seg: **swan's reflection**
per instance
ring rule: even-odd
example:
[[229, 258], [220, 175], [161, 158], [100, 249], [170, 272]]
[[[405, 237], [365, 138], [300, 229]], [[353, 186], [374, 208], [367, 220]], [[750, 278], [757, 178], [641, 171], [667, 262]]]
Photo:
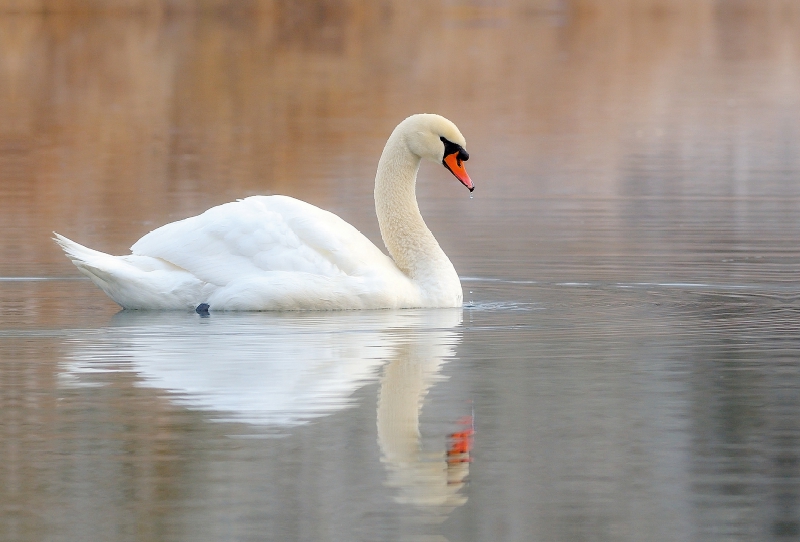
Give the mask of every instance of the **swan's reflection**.
[[396, 500], [430, 510], [438, 517], [467, 500], [459, 492], [468, 471], [463, 439], [446, 452], [444, 434], [439, 452], [422, 452], [419, 419], [424, 396], [437, 379], [442, 365], [451, 357], [460, 338], [461, 309], [408, 311], [348, 311], [332, 313], [218, 313], [204, 320], [193, 314], [126, 311], [116, 314], [111, 327], [76, 336], [63, 376], [65, 381], [80, 385], [91, 380], [85, 373], [126, 370], [136, 372], [141, 385], [167, 390], [171, 401], [190, 408], [211, 412], [214, 420], [231, 420], [282, 430], [346, 407], [353, 392], [367, 382], [377, 378], [382, 364], [386, 364], [380, 383], [377, 417], [378, 442], [388, 473], [387, 485], [397, 488]]

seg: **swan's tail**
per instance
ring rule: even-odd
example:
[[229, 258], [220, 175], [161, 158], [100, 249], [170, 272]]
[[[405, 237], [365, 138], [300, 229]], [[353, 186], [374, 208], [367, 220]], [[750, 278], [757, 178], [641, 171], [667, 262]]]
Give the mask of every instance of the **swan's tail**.
[[98, 251], [94, 250], [79, 244], [53, 231], [54, 236], [53, 239], [62, 249], [65, 253], [73, 262], [77, 266], [81, 269], [81, 264], [86, 264], [93, 260], [100, 258], [108, 258], [114, 256]]
[[81, 245], [53, 231], [53, 239], [63, 250], [68, 258], [73, 262], [80, 272], [88, 277], [110, 297], [125, 308], [125, 303], [120, 300], [116, 294], [114, 286], [114, 276], [113, 269], [119, 265], [116, 257]]
[[124, 308], [133, 309], [179, 309], [194, 308], [201, 300], [203, 283], [191, 274], [161, 259], [135, 255], [115, 256], [91, 249], [54, 232], [55, 240], [76, 266], [80, 272], [87, 276], [112, 299]]

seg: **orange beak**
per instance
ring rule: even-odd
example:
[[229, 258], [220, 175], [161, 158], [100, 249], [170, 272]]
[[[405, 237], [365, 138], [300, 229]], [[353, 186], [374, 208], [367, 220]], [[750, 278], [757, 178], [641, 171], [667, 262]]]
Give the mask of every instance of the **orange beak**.
[[458, 151], [445, 156], [442, 162], [445, 167], [465, 186], [472, 192], [474, 190], [474, 186], [463, 165], [463, 162], [459, 155]]

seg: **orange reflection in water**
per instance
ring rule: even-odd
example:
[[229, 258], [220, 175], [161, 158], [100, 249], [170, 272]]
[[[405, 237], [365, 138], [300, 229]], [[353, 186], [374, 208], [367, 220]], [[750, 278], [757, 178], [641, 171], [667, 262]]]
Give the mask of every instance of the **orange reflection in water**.
[[[761, 140], [785, 123], [768, 115], [731, 118], [742, 106], [798, 115], [797, 6], [792, 2], [580, 1], [562, 3], [509, 1], [488, 5], [470, 2], [422, 3], [318, 3], [260, 2], [235, 12], [209, 3], [211, 14], [183, 13], [191, 4], [140, 3], [145, 12], [128, 16], [70, 13], [65, 2], [17, 3], [34, 11], [0, 16], [0, 101], [4, 113], [0, 118], [0, 225], [7, 234], [0, 244], [0, 274], [68, 275], [73, 271], [48, 239], [54, 228], [98, 249], [119, 253], [155, 226], [202, 211], [208, 206], [255, 193], [285, 193], [336, 211], [350, 206], [346, 218], [378, 242], [370, 201], [374, 168], [385, 138], [396, 123], [410, 113], [432, 110], [453, 119], [467, 136], [473, 156], [471, 168], [482, 201], [531, 194], [563, 196], [611, 195], [629, 191], [618, 171], [633, 157], [655, 150], [679, 157], [701, 171], [725, 159], [725, 149], [715, 143], [737, 125], [742, 136], [731, 144], [753, 148], [742, 168], [769, 166], [774, 154]], [[449, 223], [468, 208], [460, 201], [422, 205], [433, 226]], [[452, 180], [440, 171], [425, 172], [424, 197], [453, 199]], [[455, 231], [436, 232], [456, 258], [496, 246], [496, 242], [461, 248]], [[498, 213], [495, 207], [475, 204], [469, 211], [472, 217]], [[678, 179], [668, 190], [693, 191]], [[593, 243], [586, 243], [574, 249], [591, 251]], [[712, 178], [701, 185], [718, 190]], [[718, 68], [727, 61], [732, 74]]]

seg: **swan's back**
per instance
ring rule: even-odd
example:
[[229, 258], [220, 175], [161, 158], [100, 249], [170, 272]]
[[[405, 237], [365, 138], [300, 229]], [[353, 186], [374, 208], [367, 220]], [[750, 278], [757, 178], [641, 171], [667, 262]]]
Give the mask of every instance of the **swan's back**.
[[257, 276], [276, 271], [304, 273], [331, 278], [372, 274], [376, 272], [398, 273], [393, 262], [355, 228], [337, 216], [307, 203], [285, 196], [254, 196], [212, 208], [200, 215], [166, 225], [147, 234], [131, 247], [133, 254], [163, 259], [188, 271], [204, 282], [222, 286], [239, 279]]

